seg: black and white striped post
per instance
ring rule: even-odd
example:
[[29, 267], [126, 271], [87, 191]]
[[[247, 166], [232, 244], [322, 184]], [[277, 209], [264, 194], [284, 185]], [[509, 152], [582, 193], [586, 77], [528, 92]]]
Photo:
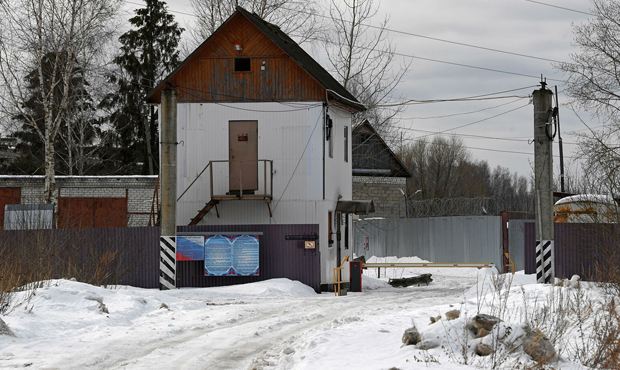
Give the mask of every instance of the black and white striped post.
[[174, 236], [160, 236], [160, 274], [159, 281], [160, 289], [164, 290], [169, 289], [176, 289], [176, 241]]
[[161, 206], [160, 264], [160, 289], [173, 289], [177, 287], [176, 267], [176, 174], [177, 127], [176, 122], [177, 109], [176, 104], [176, 92], [172, 89], [166, 88], [161, 91], [161, 108], [160, 112], [161, 122], [161, 138], [160, 145], [161, 161], [160, 172]]
[[553, 93], [546, 86], [546, 82], [541, 80], [541, 89], [533, 91], [534, 119], [535, 187], [536, 235], [536, 251], [535, 249], [537, 282], [542, 283], [552, 283], [554, 278], [554, 238], [552, 181], [553, 177], [553, 161], [552, 144], [555, 134], [552, 124], [553, 109], [552, 102]]
[[553, 264], [554, 258], [553, 254], [554, 250], [554, 240], [537, 240], [536, 245], [536, 270], [537, 282], [542, 283], [552, 283], [554, 276], [554, 268]]

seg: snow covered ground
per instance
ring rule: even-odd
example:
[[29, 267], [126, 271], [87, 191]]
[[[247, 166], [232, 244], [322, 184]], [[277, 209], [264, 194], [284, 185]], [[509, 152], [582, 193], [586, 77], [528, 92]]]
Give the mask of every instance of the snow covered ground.
[[[108, 289], [68, 280], [55, 280], [48, 287], [39, 289], [30, 301], [17, 307], [2, 318], [15, 333], [16, 337], [0, 336], [0, 368], [27, 367], [49, 369], [116, 368], [141, 369], [388, 369], [394, 367], [401, 369], [428, 367], [440, 369], [461, 369], [486, 368], [489, 362], [464, 360], [457, 349], [447, 344], [455, 333], [462, 333], [467, 315], [474, 316], [480, 307], [490, 309], [497, 285], [489, 278], [493, 271], [470, 269], [387, 269], [388, 276], [398, 277], [431, 272], [434, 280], [429, 286], [393, 288], [386, 284], [387, 278], [376, 279], [376, 269], [364, 272], [365, 292], [336, 297], [331, 294], [317, 294], [304, 284], [286, 279], [275, 279], [257, 283], [225, 287], [162, 291], [123, 287]], [[423, 336], [445, 342], [441, 347], [425, 351], [401, 343], [402, 334], [414, 322]], [[536, 285], [532, 276], [517, 274], [510, 289], [530, 294], [529, 300], [543, 299], [545, 286]], [[463, 316], [459, 319], [430, 325], [429, 317], [440, 315], [454, 308], [462, 310]], [[579, 368], [564, 360], [561, 368]], [[514, 305], [524, 297], [515, 297]]]

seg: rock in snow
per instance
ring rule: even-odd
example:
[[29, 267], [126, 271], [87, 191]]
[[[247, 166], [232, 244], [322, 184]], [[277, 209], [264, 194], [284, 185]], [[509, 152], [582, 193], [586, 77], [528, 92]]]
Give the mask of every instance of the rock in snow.
[[554, 361], [556, 358], [556, 352], [553, 346], [547, 337], [538, 329], [531, 330], [529, 327], [525, 327], [526, 336], [523, 342], [523, 350], [534, 360], [540, 364], [547, 364]]
[[484, 314], [477, 314], [468, 322], [467, 327], [470, 331], [476, 338], [480, 338], [485, 336], [489, 334], [493, 328], [500, 320], [499, 318], [490, 315]]
[[418, 344], [421, 340], [421, 336], [416, 327], [414, 325], [412, 328], [406, 329], [404, 333], [402, 338], [402, 342], [406, 345], [414, 345]]
[[0, 336], [4, 335], [11, 336], [15, 336], [14, 334], [5, 322], [0, 318]]
[[493, 353], [494, 352], [493, 348], [489, 345], [484, 343], [478, 343], [475, 348], [475, 353], [479, 356], [487, 356]]
[[447, 320], [452, 320], [456, 319], [460, 317], [460, 311], [456, 309], [448, 311], [445, 314]]

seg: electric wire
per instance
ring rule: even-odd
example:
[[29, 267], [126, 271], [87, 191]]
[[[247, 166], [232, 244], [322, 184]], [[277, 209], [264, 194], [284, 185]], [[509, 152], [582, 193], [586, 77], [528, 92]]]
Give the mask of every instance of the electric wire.
[[[494, 140], [508, 141], [515, 142], [530, 142], [530, 138], [518, 137], [502, 137], [482, 135], [469, 134], [457, 133], [443, 133], [441, 134], [452, 136], [483, 139]], [[398, 129], [406, 131], [420, 132], [436, 134], [439, 133], [436, 131], [417, 129], [394, 125], [392, 128]], [[563, 144], [578, 145], [578, 143], [574, 142], [569, 142], [563, 141]]]
[[561, 6], [547, 3], [541, 1], [531, 0], [522, 0], [527, 2], [554, 8], [581, 14], [592, 16], [596, 16], [596, 14], [591, 13], [584, 11], [574, 9]]
[[[487, 67], [449, 61], [438, 59], [419, 56], [392, 51], [388, 51], [396, 55], [408, 58], [461, 67], [486, 71], [539, 79], [539, 76], [531, 75], [522, 73]], [[449, 41], [450, 43], [473, 47], [486, 50], [500, 52], [517, 56], [526, 56], [526, 54], [512, 52], [469, 44]], [[304, 38], [311, 40], [320, 41], [338, 46], [336, 42], [324, 38], [312, 37], [306, 37], [304, 34]], [[374, 48], [358, 46], [358, 49], [381, 52], [388, 52], [387, 50], [375, 49]], [[169, 8], [169, 12], [182, 14], [192, 16], [198, 18], [198, 15], [185, 12], [176, 11]], [[548, 60], [547, 61], [563, 63], [563, 62], [541, 57], [527, 56], [534, 59]], [[138, 6], [143, 6], [145, 5], [131, 1], [125, 0], [126, 3]], [[551, 78], [547, 78], [549, 81], [566, 82], [565, 80]], [[318, 13], [306, 12], [321, 17], [329, 17]], [[383, 29], [382, 27], [366, 25], [365, 26]], [[434, 38], [438, 40], [443, 40], [445, 39]], [[398, 31], [403, 33], [406, 31]], [[428, 39], [432, 39], [429, 35]], [[296, 10], [296, 11], [303, 12], [303, 11]], [[444, 40], [447, 42], [450, 40]]]
[[478, 120], [464, 124], [460, 125], [436, 132], [424, 135], [419, 138], [423, 138], [439, 134], [441, 134], [458, 129], [470, 126], [493, 119], [494, 118], [505, 115], [512, 112], [519, 110], [530, 105], [529, 101], [528, 103], [506, 111], [496, 114], [495, 115]]
[[393, 119], [400, 120], [419, 120], [440, 119], [473, 114], [495, 109], [501, 107], [514, 103], [521, 100], [521, 98], [518, 98], [509, 102], [508, 102], [477, 110], [450, 114], [429, 116], [422, 116], [400, 117], [396, 117]]

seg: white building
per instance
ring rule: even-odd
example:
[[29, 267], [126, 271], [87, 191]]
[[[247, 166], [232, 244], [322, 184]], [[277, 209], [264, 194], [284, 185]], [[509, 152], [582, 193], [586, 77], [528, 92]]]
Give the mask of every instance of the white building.
[[[254, 231], [261, 235], [261, 275], [253, 279], [279, 277], [295, 278], [313, 286], [329, 287], [334, 281], [333, 268], [352, 252], [351, 214], [370, 211], [371, 202], [352, 201], [352, 172], [351, 133], [352, 115], [365, 108], [298, 45], [278, 28], [241, 8], [236, 12], [152, 92], [150, 102], [159, 105], [163, 88], [174, 89], [177, 99], [177, 225], [189, 225], [183, 232], [226, 233]], [[192, 271], [179, 278], [181, 285], [206, 286], [252, 281], [241, 277], [194, 277], [201, 272], [198, 262], [180, 262], [179, 271]], [[349, 280], [348, 267], [341, 273], [344, 281]], [[316, 266], [306, 266], [313, 259], [320, 261]]]

